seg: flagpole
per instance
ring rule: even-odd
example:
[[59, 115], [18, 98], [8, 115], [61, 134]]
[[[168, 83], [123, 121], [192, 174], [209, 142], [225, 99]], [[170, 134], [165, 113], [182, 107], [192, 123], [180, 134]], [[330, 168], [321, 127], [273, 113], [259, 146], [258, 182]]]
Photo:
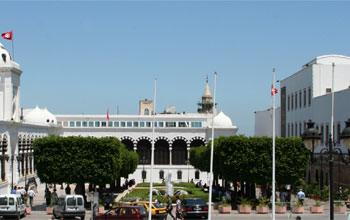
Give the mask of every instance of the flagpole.
[[216, 112], [216, 80], [217, 74], [215, 71], [214, 76], [214, 93], [213, 106], [212, 125], [212, 129], [211, 148], [210, 164], [209, 183], [209, 193], [208, 216], [208, 220], [211, 220], [212, 204], [212, 190], [213, 172], [213, 163], [214, 145], [214, 120]]
[[275, 195], [276, 191], [275, 186], [275, 90], [275, 68], [273, 68], [273, 90], [272, 88], [273, 98], [272, 115], [273, 121], [272, 119], [273, 127], [273, 132], [272, 137], [273, 135], [272, 142], [273, 140], [272, 155], [272, 194], [272, 220], [275, 220]]
[[12, 31], [12, 41], [11, 39], [12, 43], [12, 60], [14, 61], [15, 56], [14, 53], [14, 40], [13, 29]]
[[156, 92], [157, 82], [157, 78], [155, 78], [154, 81], [154, 96], [153, 101], [154, 99], [153, 106], [153, 115], [152, 132], [152, 138], [151, 155], [151, 163], [150, 180], [150, 190], [149, 207], [149, 214], [148, 219], [151, 220], [152, 218], [152, 196], [153, 184], [153, 180], [152, 176], [153, 174], [154, 156], [154, 141], [155, 123], [156, 105]]

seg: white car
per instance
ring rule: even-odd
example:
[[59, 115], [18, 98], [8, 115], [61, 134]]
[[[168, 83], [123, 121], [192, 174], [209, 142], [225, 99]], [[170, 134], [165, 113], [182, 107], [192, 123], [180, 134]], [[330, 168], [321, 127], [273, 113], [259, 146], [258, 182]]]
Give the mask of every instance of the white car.
[[0, 216], [2, 216], [4, 220], [7, 217], [17, 217], [17, 219], [19, 219], [26, 216], [26, 206], [24, 201], [21, 196], [22, 195], [16, 194], [1, 194], [0, 197]]
[[66, 217], [72, 218], [79, 217], [84, 220], [85, 216], [84, 199], [82, 195], [60, 195], [53, 209], [53, 214], [55, 218], [68, 218]]

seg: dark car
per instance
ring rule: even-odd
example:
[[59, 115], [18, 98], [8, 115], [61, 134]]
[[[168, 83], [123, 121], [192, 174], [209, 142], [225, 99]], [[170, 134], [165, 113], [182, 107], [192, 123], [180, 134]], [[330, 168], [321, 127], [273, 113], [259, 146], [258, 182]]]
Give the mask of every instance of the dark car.
[[198, 218], [203, 218], [207, 219], [208, 217], [208, 206], [205, 201], [201, 198], [186, 198], [183, 200], [183, 204], [184, 212], [183, 210], [184, 218], [189, 218], [193, 217]]
[[147, 218], [147, 212], [146, 212], [144, 207], [136, 206], [124, 206], [122, 207], [116, 207], [111, 209], [107, 211], [103, 214], [99, 215], [93, 217], [93, 220], [98, 219], [123, 219], [142, 220], [146, 220]]

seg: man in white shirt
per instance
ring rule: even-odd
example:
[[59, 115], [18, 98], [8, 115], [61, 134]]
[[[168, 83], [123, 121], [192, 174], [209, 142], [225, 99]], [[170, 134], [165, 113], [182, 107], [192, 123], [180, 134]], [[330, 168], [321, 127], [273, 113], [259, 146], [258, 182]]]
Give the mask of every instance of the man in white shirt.
[[302, 203], [303, 203], [305, 198], [305, 194], [302, 190], [301, 188], [300, 190], [297, 194], [298, 200]]
[[32, 208], [33, 202], [33, 198], [35, 195], [35, 193], [33, 189], [30, 189], [28, 193], [30, 201], [30, 205]]

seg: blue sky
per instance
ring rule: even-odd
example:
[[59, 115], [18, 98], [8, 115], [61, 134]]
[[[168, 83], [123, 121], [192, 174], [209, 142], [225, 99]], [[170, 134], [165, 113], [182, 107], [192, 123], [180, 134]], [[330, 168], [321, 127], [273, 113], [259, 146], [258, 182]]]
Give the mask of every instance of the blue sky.
[[[218, 72], [217, 85], [217, 98], [218, 108], [231, 118], [234, 125], [239, 127], [239, 134], [254, 135], [254, 111], [268, 109], [271, 103], [272, 68], [276, 67], [278, 79], [283, 79], [299, 70], [302, 65], [320, 55], [329, 54], [350, 55], [350, 2], [319, 2], [315, 1], [303, 2], [287, 2], [197, 1], [105, 1], [101, 2], [89, 1], [33, 1], [0, 2], [1, 14], [1, 33], [14, 29], [15, 61], [19, 63], [23, 72], [21, 80], [21, 107], [32, 108], [37, 104], [56, 114], [105, 114], [108, 107], [111, 114], [115, 114], [118, 104], [120, 114], [138, 114], [138, 100], [153, 98], [154, 77], [158, 77], [157, 100], [156, 112], [162, 112], [166, 106], [175, 105], [178, 112], [196, 112], [197, 106], [205, 87], [205, 79], [208, 74], [210, 86], [213, 92], [214, 71]], [[11, 42], [1, 38], [0, 42], [11, 52]]]

